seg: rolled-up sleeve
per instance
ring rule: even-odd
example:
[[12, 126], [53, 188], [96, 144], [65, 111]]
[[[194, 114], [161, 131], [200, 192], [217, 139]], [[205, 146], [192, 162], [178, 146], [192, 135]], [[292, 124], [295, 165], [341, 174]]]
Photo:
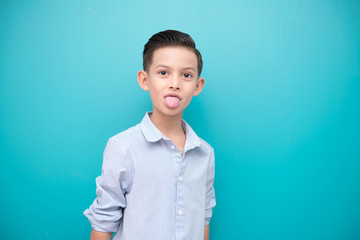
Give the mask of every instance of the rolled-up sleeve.
[[212, 148], [210, 155], [209, 163], [208, 167], [207, 178], [206, 195], [205, 204], [205, 225], [208, 225], [212, 216], [212, 210], [215, 205], [216, 205], [215, 194], [214, 186], [213, 186], [215, 174], [215, 158], [214, 151]]
[[131, 165], [127, 156], [126, 152], [122, 149], [120, 144], [111, 138], [110, 138], [107, 143], [103, 156], [103, 162], [101, 176], [96, 178], [96, 184], [97, 186], [96, 191], [97, 197], [89, 208], [84, 211], [84, 214], [89, 220], [93, 229], [102, 232], [117, 232], [123, 212], [123, 210], [126, 206], [126, 193], [130, 191], [131, 185], [133, 180], [132, 177], [132, 172]]

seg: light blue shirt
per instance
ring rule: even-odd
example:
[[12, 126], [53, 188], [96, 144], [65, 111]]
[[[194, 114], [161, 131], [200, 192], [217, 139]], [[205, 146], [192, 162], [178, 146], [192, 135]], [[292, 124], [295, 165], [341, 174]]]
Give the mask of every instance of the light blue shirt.
[[104, 232], [116, 232], [113, 239], [132, 240], [178, 240], [182, 239], [195, 240], [204, 238], [204, 225], [208, 225], [212, 214], [212, 209], [215, 205], [215, 192], [213, 187], [215, 166], [214, 159], [214, 150], [210, 145], [200, 138], [196, 134], [186, 122], [182, 121], [183, 127], [186, 133], [186, 141], [183, 155], [171, 140], [163, 135], [155, 126], [150, 119], [150, 112], [146, 113], [141, 123], [110, 138], [107, 143], [103, 157], [102, 175], [96, 178], [96, 191], [97, 197], [91, 206], [83, 212], [88, 218], [94, 230]]

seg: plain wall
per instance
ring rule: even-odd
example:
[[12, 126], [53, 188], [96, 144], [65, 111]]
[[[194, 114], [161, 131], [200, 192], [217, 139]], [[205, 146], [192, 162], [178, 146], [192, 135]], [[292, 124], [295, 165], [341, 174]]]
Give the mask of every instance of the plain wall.
[[102, 155], [108, 138], [140, 122], [146, 111], [151, 111], [151, 103], [147, 92], [142, 91], [136, 81], [136, 72], [142, 68], [142, 48], [152, 34], [167, 29], [175, 29], [189, 33], [195, 40], [204, 58], [203, 76], [206, 82], [203, 92], [195, 98], [184, 114], [184, 118], [200, 136], [214, 147], [216, 156], [216, 171], [215, 184], [217, 203], [210, 226], [212, 240], [236, 239], [247, 240], [320, 240], [350, 240], [360, 239], [360, 22], [360, 1], [265, 0], [245, 1], [66, 1], [0, 1], [0, 156], [1, 160], [0, 239], [88, 239], [91, 230], [90, 223], [82, 213], [95, 199], [95, 178], [101, 173]]

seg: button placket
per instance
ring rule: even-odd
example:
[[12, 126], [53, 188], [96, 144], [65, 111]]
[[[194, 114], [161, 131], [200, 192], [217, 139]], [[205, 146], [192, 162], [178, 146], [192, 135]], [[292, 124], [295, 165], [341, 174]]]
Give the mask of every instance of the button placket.
[[181, 157], [177, 154], [178, 164], [178, 168], [176, 172], [176, 183], [175, 181], [177, 193], [176, 196], [176, 213], [175, 211], [176, 217], [176, 227], [179, 231], [180, 234], [184, 229], [184, 221], [185, 209], [183, 195], [183, 188], [182, 184], [183, 178], [182, 171], [183, 173], [183, 166], [184, 162], [183, 160], [183, 156]]

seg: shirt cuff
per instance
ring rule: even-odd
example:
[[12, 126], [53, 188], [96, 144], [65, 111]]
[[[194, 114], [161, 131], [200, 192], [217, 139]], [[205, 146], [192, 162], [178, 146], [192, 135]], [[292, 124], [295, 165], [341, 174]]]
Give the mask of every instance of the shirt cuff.
[[117, 232], [120, 221], [112, 222], [101, 220], [97, 220], [94, 215], [93, 215], [89, 209], [86, 209], [83, 213], [89, 220], [93, 229], [100, 232]]

